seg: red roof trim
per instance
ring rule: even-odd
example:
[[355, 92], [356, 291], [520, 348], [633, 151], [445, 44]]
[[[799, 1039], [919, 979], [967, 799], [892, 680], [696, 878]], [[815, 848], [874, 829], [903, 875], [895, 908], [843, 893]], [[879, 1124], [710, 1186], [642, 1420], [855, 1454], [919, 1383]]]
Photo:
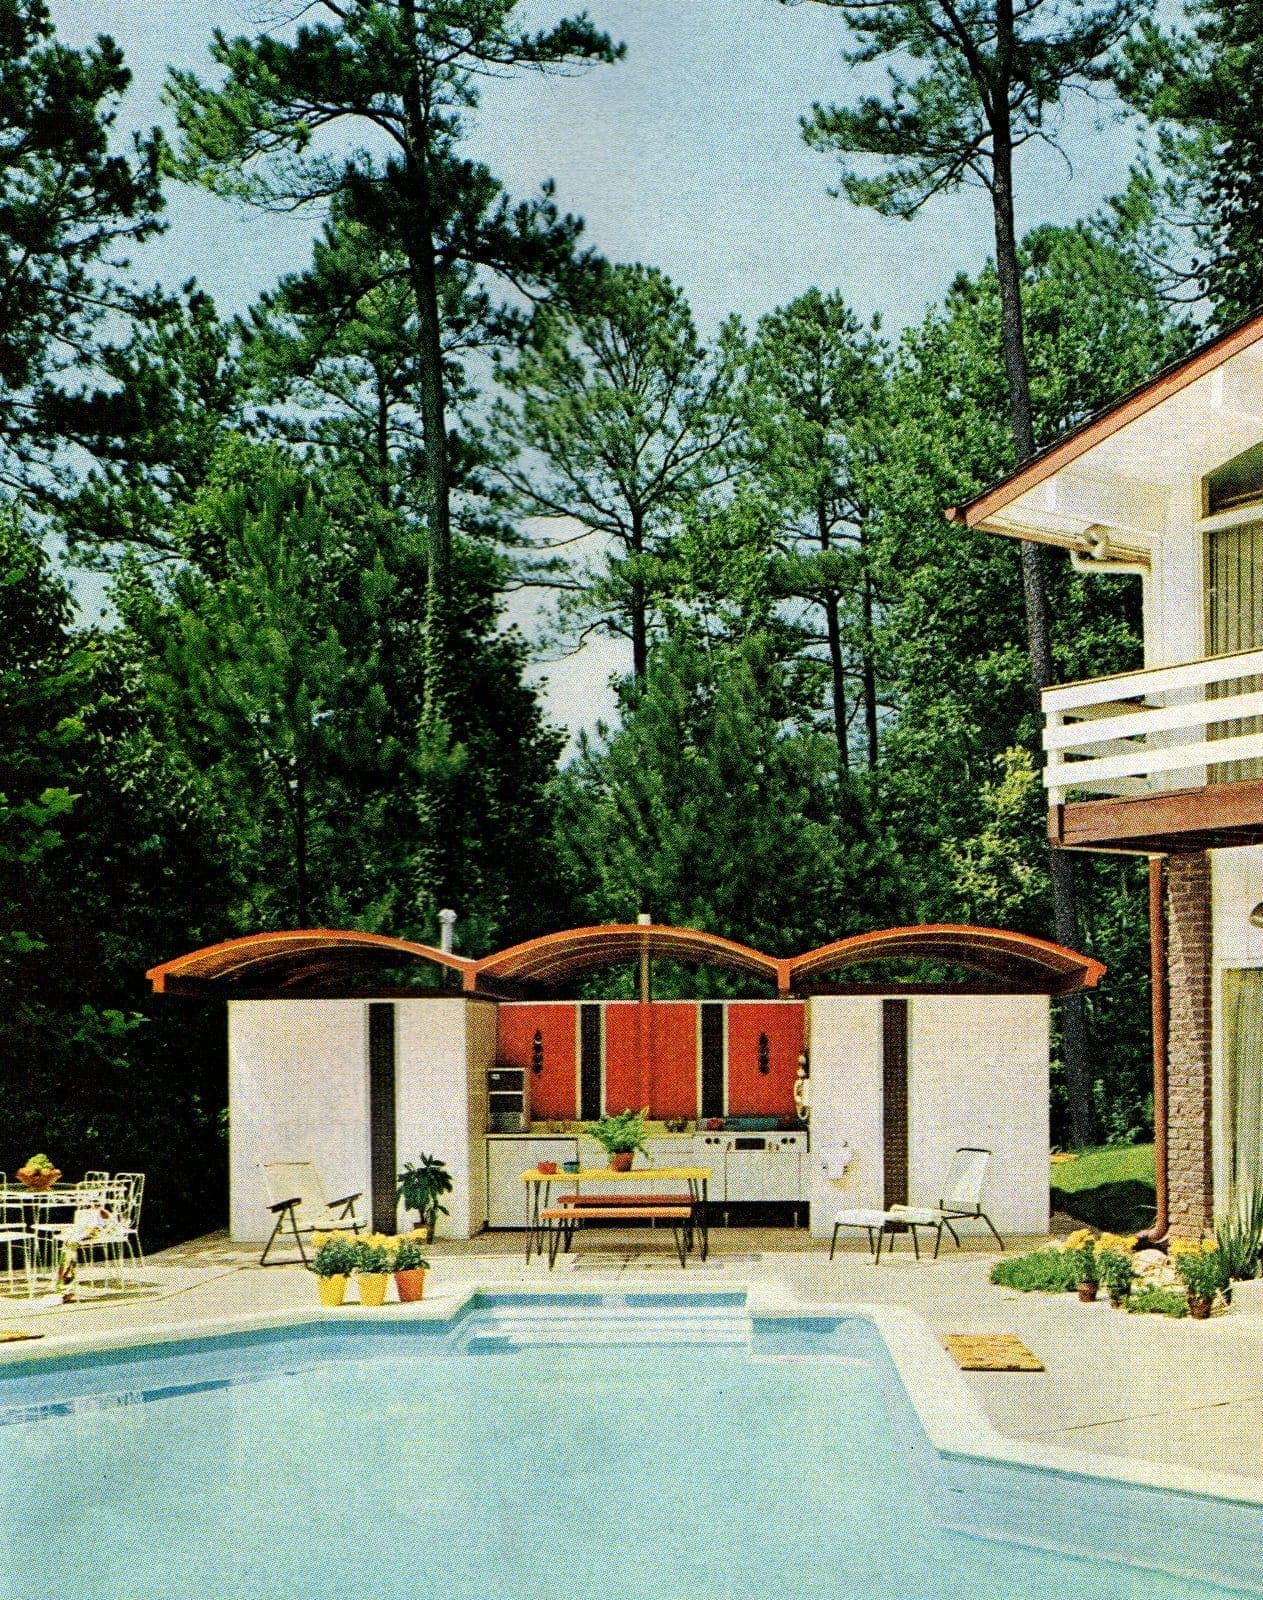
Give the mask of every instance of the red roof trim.
[[1263, 339], [1263, 310], [1211, 339], [1184, 358], [1165, 367], [1141, 385], [1044, 448], [1005, 477], [961, 505], [947, 508], [944, 514], [948, 520], [977, 528], [987, 517], [1087, 453], [1091, 449], [1228, 360]]
[[929, 924], [864, 933], [826, 945], [796, 958], [789, 963], [793, 987], [811, 977], [861, 963], [894, 959], [939, 961], [1018, 981], [1037, 981], [1040, 992], [1062, 994], [1097, 985], [1108, 969], [1101, 962], [1055, 943], [1028, 935], [975, 925]]
[[[471, 961], [416, 942], [354, 930], [315, 929], [265, 932], [227, 940], [169, 960], [146, 971], [154, 993], [168, 992], [185, 984], [248, 985], [263, 970], [291, 966], [295, 970], [282, 981], [286, 984], [301, 980], [307, 973], [323, 972], [351, 962], [358, 955], [381, 965], [430, 962], [465, 975], [474, 966]], [[392, 964], [391, 955], [401, 956], [405, 960]]]

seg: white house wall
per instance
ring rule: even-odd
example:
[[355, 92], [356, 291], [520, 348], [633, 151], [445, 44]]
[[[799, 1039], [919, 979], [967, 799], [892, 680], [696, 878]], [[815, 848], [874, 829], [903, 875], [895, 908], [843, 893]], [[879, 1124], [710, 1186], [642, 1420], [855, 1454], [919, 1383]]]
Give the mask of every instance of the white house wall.
[[[1049, 1002], [1044, 996], [908, 996], [909, 1201], [929, 1203], [938, 1197], [954, 1151], [964, 1145], [984, 1146], [992, 1151], [983, 1204], [1002, 1233], [1043, 1235], [1049, 1224]], [[808, 1004], [808, 1033], [811, 1064], [811, 1221], [813, 1237], [828, 1237], [838, 1209], [882, 1206], [884, 1198], [882, 1091], [882, 996], [813, 997]], [[844, 1175], [831, 1176], [844, 1145], [853, 1153]]]
[[438, 1237], [467, 1238], [481, 1227], [485, 1214], [485, 1166], [482, 1143], [482, 1109], [474, 1103], [485, 1099], [485, 1071], [495, 1063], [495, 1006], [489, 1003], [451, 999], [396, 1000], [396, 1144], [400, 1167], [426, 1153], [438, 1156], [447, 1166], [453, 1178], [453, 1193], [443, 1198], [449, 1214], [438, 1218]]
[[230, 1227], [234, 1241], [265, 1240], [272, 1227], [261, 1161], [314, 1161], [330, 1196], [363, 1192], [366, 1215], [370, 1172], [367, 1006], [360, 1000], [280, 1000], [261, 1002], [233, 1002], [228, 1005], [230, 1201]]
[[979, 1145], [991, 1150], [982, 1204], [1002, 1234], [1045, 1234], [1049, 1224], [1049, 1002], [1043, 995], [913, 996], [909, 999], [908, 1085], [909, 1101], [909, 1202], [935, 1202], [956, 1148]]

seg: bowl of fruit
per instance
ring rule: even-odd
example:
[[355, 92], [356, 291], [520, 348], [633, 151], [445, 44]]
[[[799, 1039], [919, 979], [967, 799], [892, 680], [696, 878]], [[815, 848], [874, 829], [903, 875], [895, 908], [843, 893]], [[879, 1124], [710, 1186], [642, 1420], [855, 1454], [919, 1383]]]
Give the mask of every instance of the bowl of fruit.
[[61, 1175], [61, 1170], [55, 1167], [47, 1155], [41, 1153], [33, 1156], [17, 1172], [17, 1177], [29, 1189], [37, 1191], [46, 1190], [52, 1186]]

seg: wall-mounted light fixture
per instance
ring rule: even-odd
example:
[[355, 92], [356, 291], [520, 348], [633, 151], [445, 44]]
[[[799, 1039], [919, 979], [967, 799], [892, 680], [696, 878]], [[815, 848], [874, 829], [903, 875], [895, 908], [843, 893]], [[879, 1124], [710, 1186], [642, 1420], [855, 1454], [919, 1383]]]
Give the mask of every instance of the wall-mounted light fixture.
[[1263, 900], [1255, 905], [1249, 914], [1248, 920], [1251, 926], [1258, 928], [1263, 928]]
[[769, 1042], [766, 1033], [759, 1033], [757, 1052], [758, 1070], [761, 1075], [768, 1075], [770, 1071], [770, 1057]]
[[532, 1043], [531, 1070], [536, 1076], [541, 1075], [544, 1067], [544, 1051], [542, 1034], [541, 1030], [535, 1030]]

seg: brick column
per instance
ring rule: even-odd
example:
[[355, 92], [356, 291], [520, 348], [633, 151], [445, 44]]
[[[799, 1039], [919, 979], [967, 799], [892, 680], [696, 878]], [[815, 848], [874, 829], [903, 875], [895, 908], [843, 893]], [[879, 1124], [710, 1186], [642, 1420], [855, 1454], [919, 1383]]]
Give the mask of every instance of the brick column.
[[1167, 865], [1169, 1013], [1168, 1072], [1168, 1189], [1169, 1231], [1172, 1236], [1196, 1237], [1213, 1222], [1211, 1118], [1211, 963], [1212, 951], [1210, 862], [1207, 853], [1170, 855]]

